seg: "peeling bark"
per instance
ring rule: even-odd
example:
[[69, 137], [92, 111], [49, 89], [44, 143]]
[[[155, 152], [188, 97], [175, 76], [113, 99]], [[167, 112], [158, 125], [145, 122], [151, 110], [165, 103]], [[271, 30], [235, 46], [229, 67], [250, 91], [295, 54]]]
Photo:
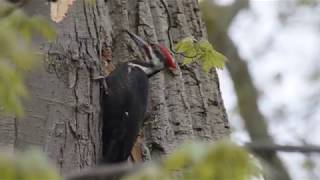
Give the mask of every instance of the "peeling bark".
[[[22, 149], [32, 145], [43, 148], [64, 173], [95, 164], [101, 155], [100, 144], [101, 127], [100, 96], [101, 91], [99, 82], [93, 79], [101, 74], [101, 59], [106, 59], [114, 64], [140, 57], [138, 51], [127, 35], [121, 30], [128, 29], [138, 34], [151, 42], [159, 42], [169, 47], [168, 30], [168, 18], [165, 9], [160, 1], [146, 0], [112, 0], [106, 1], [98, 0], [94, 6], [85, 5], [84, 1], [76, 1], [63, 21], [57, 25], [58, 37], [54, 43], [45, 43], [42, 51], [47, 57], [42, 67], [35, 72], [27, 81], [31, 94], [31, 100], [26, 103], [27, 116], [17, 122], [17, 135], [14, 139], [16, 149]], [[220, 92], [218, 78], [214, 69], [207, 76], [198, 64], [194, 64], [180, 67], [177, 75], [173, 77], [166, 72], [161, 72], [150, 80], [150, 93], [148, 111], [144, 126], [143, 133], [147, 149], [151, 154], [152, 158], [169, 153], [182, 141], [191, 139], [216, 140], [229, 135], [229, 127], [226, 114]], [[174, 43], [187, 36], [193, 36], [198, 39], [206, 38], [206, 32], [200, 16], [197, 0], [171, 0], [166, 2], [172, 19], [172, 39]], [[182, 57], [176, 56], [177, 60], [181, 66]], [[107, 55], [101, 53], [107, 48]], [[36, 3], [32, 2], [29, 6], [34, 7]], [[42, 8], [49, 9], [44, 4]], [[41, 9], [45, 13], [49, 13]]]

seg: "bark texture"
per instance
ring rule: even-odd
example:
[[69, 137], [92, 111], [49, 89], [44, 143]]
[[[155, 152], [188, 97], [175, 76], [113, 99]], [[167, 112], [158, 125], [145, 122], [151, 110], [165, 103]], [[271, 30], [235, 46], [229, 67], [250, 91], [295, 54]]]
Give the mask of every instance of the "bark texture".
[[[31, 145], [43, 148], [64, 173], [95, 164], [101, 155], [101, 128], [100, 94], [104, 92], [100, 88], [100, 82], [93, 79], [101, 74], [101, 60], [112, 61], [113, 64], [133, 59], [140, 56], [136, 48], [127, 35], [122, 30], [127, 28], [151, 42], [159, 42], [169, 47], [168, 30], [168, 16], [161, 1], [145, 0], [98, 0], [92, 7], [83, 1], [77, 0], [71, 8], [67, 16], [60, 24], [56, 24], [58, 37], [54, 43], [44, 43], [42, 51], [47, 57], [42, 65], [27, 81], [32, 98], [25, 104], [27, 115], [24, 119], [17, 120], [16, 124], [1, 119], [0, 124], [1, 135], [3, 129], [10, 132], [10, 142], [5, 142], [17, 149], [23, 149]], [[209, 140], [216, 140], [229, 135], [229, 127], [226, 114], [220, 92], [218, 78], [214, 69], [207, 76], [196, 63], [185, 67], [180, 64], [180, 68], [174, 77], [166, 72], [161, 72], [150, 80], [150, 93], [148, 111], [144, 127], [145, 150], [150, 153], [152, 158], [169, 153], [184, 140], [196, 139]], [[206, 37], [206, 32], [201, 18], [197, 0], [169, 0], [164, 2], [169, 9], [172, 22], [171, 34], [174, 43], [187, 36], [193, 36], [198, 39]], [[32, 13], [49, 13], [49, 7], [32, 1], [28, 6], [33, 7]], [[182, 57], [176, 56], [176, 60], [180, 62]], [[4, 142], [3, 138], [0, 138], [0, 143]]]

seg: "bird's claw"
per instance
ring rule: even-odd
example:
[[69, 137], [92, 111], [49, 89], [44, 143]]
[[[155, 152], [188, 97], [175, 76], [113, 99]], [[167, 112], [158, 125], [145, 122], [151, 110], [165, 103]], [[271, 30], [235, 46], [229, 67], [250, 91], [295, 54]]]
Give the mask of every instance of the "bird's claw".
[[97, 76], [92, 79], [94, 80], [99, 80], [104, 79], [108, 76]]
[[108, 88], [105, 78], [107, 77], [105, 76], [96, 76], [98, 77], [94, 77], [93, 80], [99, 80], [103, 83], [102, 84], [104, 90], [104, 92], [107, 96], [108, 92]]

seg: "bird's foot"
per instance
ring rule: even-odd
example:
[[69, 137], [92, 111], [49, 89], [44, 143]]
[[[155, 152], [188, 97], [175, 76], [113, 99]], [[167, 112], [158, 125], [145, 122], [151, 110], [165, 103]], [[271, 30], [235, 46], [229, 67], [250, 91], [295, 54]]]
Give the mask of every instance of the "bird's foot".
[[102, 82], [103, 90], [104, 88], [104, 92], [107, 96], [108, 92], [108, 88], [105, 78], [108, 76], [96, 76], [98, 77], [94, 77], [93, 80], [98, 80]]
[[92, 78], [94, 79], [92, 80], [99, 80], [104, 79], [108, 76], [97, 76]]

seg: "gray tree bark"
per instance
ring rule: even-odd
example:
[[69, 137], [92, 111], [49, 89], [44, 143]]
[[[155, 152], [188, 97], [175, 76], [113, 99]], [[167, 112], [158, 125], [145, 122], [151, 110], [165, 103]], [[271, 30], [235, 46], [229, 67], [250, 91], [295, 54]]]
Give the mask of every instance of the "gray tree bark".
[[[63, 174], [95, 164], [101, 155], [101, 125], [100, 96], [103, 92], [98, 81], [92, 80], [101, 74], [101, 60], [109, 60], [114, 64], [132, 59], [139, 56], [134, 45], [122, 30], [127, 29], [138, 34], [151, 42], [159, 42], [169, 47], [168, 32], [168, 17], [161, 1], [145, 0], [99, 0], [92, 6], [78, 0], [70, 9], [66, 18], [60, 24], [55, 24], [58, 34], [56, 41], [51, 43], [44, 42], [42, 52], [46, 57], [42, 66], [26, 80], [32, 97], [26, 103], [26, 117], [15, 121], [1, 119], [0, 124], [1, 135], [4, 128], [10, 138], [0, 138], [0, 143], [4, 143], [13, 148], [20, 150], [33, 145], [42, 148], [58, 166]], [[184, 140], [196, 139], [207, 140], [216, 140], [229, 135], [229, 126], [219, 87], [218, 77], [214, 69], [207, 76], [198, 64], [183, 66], [179, 62], [180, 68], [176, 76], [170, 75], [166, 72], [161, 72], [150, 80], [150, 93], [148, 111], [143, 131], [146, 146], [151, 154], [152, 158], [169, 153]], [[198, 39], [206, 37], [205, 27], [201, 19], [197, 0], [171, 0], [165, 1], [169, 9], [172, 20], [172, 35], [174, 44], [186, 36], [193, 36]], [[31, 0], [29, 11], [34, 14], [48, 14], [49, 10], [48, 6]], [[176, 56], [176, 61], [181, 62], [182, 57]]]

